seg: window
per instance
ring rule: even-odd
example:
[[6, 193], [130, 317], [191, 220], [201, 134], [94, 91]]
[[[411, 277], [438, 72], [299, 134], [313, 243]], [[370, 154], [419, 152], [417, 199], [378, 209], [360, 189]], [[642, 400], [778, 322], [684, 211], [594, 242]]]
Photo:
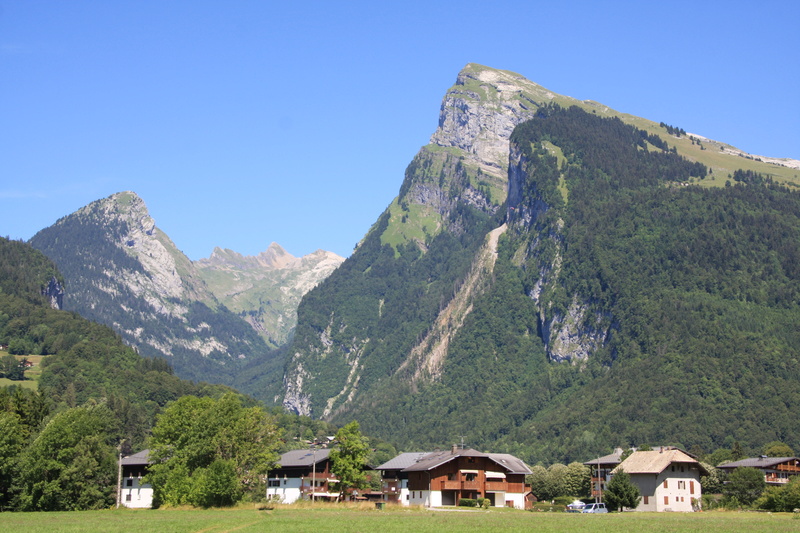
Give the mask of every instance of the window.
[[279, 487], [280, 485], [280, 480], [278, 479], [269, 479], [268, 486], [271, 487]]
[[664, 496], [664, 503], [665, 505], [669, 505], [669, 498], [668, 496]]
[[665, 479], [663, 483], [663, 488], [667, 489], [668, 487], [668, 480]]
[[690, 481], [689, 484], [690, 490], [690, 494], [694, 494], [694, 481]]
[[679, 480], [678, 483], [678, 489], [685, 489], [686, 487], [686, 482], [682, 480]]
[[128, 478], [126, 481], [126, 487], [133, 487], [133, 480], [132, 478]]
[[127, 494], [126, 497], [126, 501], [128, 502], [132, 501], [132, 496], [131, 494]]
[[644, 497], [643, 495], [643, 503], [644, 505], [648, 505], [649, 503], [649, 498], [646, 494]]

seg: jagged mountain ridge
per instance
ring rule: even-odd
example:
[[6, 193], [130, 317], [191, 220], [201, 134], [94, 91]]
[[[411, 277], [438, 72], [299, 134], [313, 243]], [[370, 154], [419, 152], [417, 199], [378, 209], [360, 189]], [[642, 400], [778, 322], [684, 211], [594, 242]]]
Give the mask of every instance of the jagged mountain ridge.
[[[292, 329], [297, 299], [336, 264], [336, 259], [321, 251], [304, 258], [293, 258], [276, 245], [256, 258], [245, 258], [231, 251], [218, 251], [209, 259], [195, 263], [188, 259], [156, 225], [143, 200], [133, 192], [121, 192], [91, 203], [36, 234], [29, 242], [57, 264], [66, 277], [68, 289], [64, 307], [90, 319], [110, 326], [143, 356], [165, 356], [180, 377], [226, 384], [240, 381], [238, 374], [256, 366], [275, 366], [267, 361], [276, 356], [261, 336], [285, 341]], [[225, 288], [232, 279], [249, 277], [250, 281], [238, 292], [246, 298], [255, 286], [260, 303], [265, 303], [264, 293], [270, 290], [278, 296], [265, 302], [284, 329], [271, 330], [262, 326], [258, 332], [235, 312], [258, 316], [258, 307], [251, 309], [233, 299], [235, 313], [221, 303], [203, 277], [211, 278]], [[229, 294], [221, 293], [222, 301], [231, 301]], [[270, 288], [270, 283], [283, 285]]]
[[[738, 167], [763, 173], [778, 182], [792, 183], [792, 160], [769, 163], [735, 155], [727, 144], [671, 135], [654, 122], [616, 112], [600, 104], [557, 95], [515, 74], [468, 64], [443, 100], [439, 129], [408, 167], [400, 192], [349, 259], [303, 301], [284, 379], [283, 405], [295, 411], [334, 420], [359, 419], [370, 432], [398, 440], [402, 446], [424, 446], [456, 437], [455, 431], [477, 434], [472, 441], [515, 453], [525, 439], [518, 430], [526, 420], [529, 429], [543, 422], [536, 417], [561, 405], [574, 389], [555, 384], [591, 380], [606, 367], [614, 370], [611, 344], [617, 325], [612, 306], [600, 306], [583, 290], [569, 289], [565, 274], [565, 244], [571, 230], [566, 214], [536, 192], [539, 185], [522, 154], [525, 145], [508, 146], [515, 126], [540, 114], [546, 104], [573, 105], [598, 118], [620, 118], [620, 123], [640, 127], [634, 135], [639, 150], [649, 150], [663, 159], [674, 153], [706, 166], [686, 172], [677, 187], [693, 181], [705, 188], [719, 188]], [[489, 363], [466, 358], [464, 345], [471, 331], [485, 327], [487, 301], [497, 300], [498, 278], [517, 289], [502, 293], [518, 307], [509, 310], [519, 331], [490, 349], [496, 351], [493, 374], [475, 374], [473, 385], [455, 384], [451, 380], [468, 372], [462, 366], [481, 367]], [[569, 200], [572, 186], [566, 176], [559, 176], [558, 167], [580, 156], [539, 140], [555, 162], [546, 164], [562, 202]], [[520, 247], [511, 253], [495, 240], [506, 219], [514, 220], [514, 231], [508, 239]], [[586, 437], [583, 452], [605, 444], [612, 437], [595, 427]], [[472, 409], [499, 420], [492, 430], [478, 430]], [[718, 437], [693, 435], [696, 444], [708, 444]], [[498, 388], [496, 398], [485, 398], [480, 390]], [[565, 452], [549, 450], [550, 457], [563, 459]], [[504, 258], [500, 272], [496, 271], [495, 258]], [[516, 368], [524, 369], [522, 377], [512, 375]], [[436, 426], [448, 435], [432, 435]], [[498, 323], [494, 330], [501, 331], [508, 324]], [[509, 195], [505, 212], [499, 209]], [[532, 388], [547, 391], [544, 398]], [[573, 453], [581, 446], [571, 443]]]
[[244, 256], [231, 250], [216, 248], [210, 257], [198, 260], [194, 263], [201, 277], [218, 300], [231, 310], [244, 318], [273, 347], [281, 346], [288, 341], [296, 324], [296, 310], [302, 296], [338, 267], [344, 259], [334, 253], [320, 250], [299, 258], [291, 255], [273, 241], [267, 250], [256, 256]]

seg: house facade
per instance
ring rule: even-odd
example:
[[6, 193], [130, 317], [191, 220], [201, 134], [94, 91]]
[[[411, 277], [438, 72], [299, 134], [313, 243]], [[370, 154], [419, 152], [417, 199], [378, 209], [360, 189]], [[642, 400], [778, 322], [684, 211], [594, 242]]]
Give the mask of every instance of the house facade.
[[773, 457], [761, 456], [754, 458], [749, 458], [719, 465], [718, 468], [728, 473], [733, 472], [736, 468], [745, 467], [755, 468], [763, 472], [766, 485], [781, 486], [789, 482], [793, 476], [800, 474], [800, 458], [796, 457]]
[[498, 454], [484, 453], [471, 449], [459, 449], [454, 447], [449, 451], [429, 453], [420, 457], [411, 465], [401, 470], [402, 474], [408, 476], [405, 489], [408, 493], [407, 503], [411, 505], [422, 505], [427, 507], [456, 506], [461, 499], [489, 498], [492, 506], [525, 509], [525, 497], [529, 489], [525, 484], [525, 476], [531, 473], [530, 469], [523, 461], [509, 454]]
[[662, 511], [691, 512], [698, 509], [702, 494], [700, 476], [709, 474], [698, 461], [684, 451], [677, 449], [660, 450], [634, 452], [613, 470], [614, 475], [623, 469], [629, 475], [631, 480], [639, 489], [642, 497], [635, 511], [664, 512]]
[[610, 479], [613, 471], [620, 463], [623, 452], [622, 448], [616, 448], [614, 453], [588, 461], [582, 464], [591, 468], [591, 496], [594, 498], [601, 498], [602, 494], [605, 490], [606, 485]]
[[330, 449], [304, 449], [290, 451], [282, 455], [277, 469], [268, 473], [268, 483], [266, 495], [268, 499], [276, 499], [284, 503], [292, 503], [300, 499], [313, 500], [330, 500], [339, 496], [339, 492], [331, 492], [331, 485], [339, 480], [330, 473]]
[[403, 470], [415, 464], [422, 458], [431, 452], [410, 452], [408, 453], [403, 453], [376, 468], [381, 473], [382, 481], [383, 501], [400, 504], [406, 506], [410, 505], [410, 492], [408, 489], [408, 479], [409, 473]]
[[153, 495], [153, 489], [151, 485], [147, 483], [143, 483], [143, 478], [147, 472], [150, 464], [149, 457], [149, 450], [144, 450], [135, 454], [124, 457], [120, 459], [121, 474], [120, 485], [119, 504], [131, 508], [148, 508], [152, 507]]

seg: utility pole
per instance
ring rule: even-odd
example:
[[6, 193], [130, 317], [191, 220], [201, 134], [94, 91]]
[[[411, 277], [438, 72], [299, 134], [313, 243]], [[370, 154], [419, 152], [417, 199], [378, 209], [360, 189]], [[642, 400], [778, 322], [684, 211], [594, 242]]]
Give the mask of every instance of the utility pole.
[[118, 472], [117, 489], [116, 508], [119, 509], [121, 502], [121, 492], [122, 470], [122, 454], [121, 447], [122, 443], [120, 443], [120, 447], [118, 457]]

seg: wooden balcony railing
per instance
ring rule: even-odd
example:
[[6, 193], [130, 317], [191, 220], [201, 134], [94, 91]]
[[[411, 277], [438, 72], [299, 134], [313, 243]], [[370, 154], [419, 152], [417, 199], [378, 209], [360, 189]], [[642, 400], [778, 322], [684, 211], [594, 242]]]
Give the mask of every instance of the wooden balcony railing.
[[507, 482], [503, 481], [487, 481], [485, 484], [485, 490], [490, 491], [507, 491], [508, 487]]

